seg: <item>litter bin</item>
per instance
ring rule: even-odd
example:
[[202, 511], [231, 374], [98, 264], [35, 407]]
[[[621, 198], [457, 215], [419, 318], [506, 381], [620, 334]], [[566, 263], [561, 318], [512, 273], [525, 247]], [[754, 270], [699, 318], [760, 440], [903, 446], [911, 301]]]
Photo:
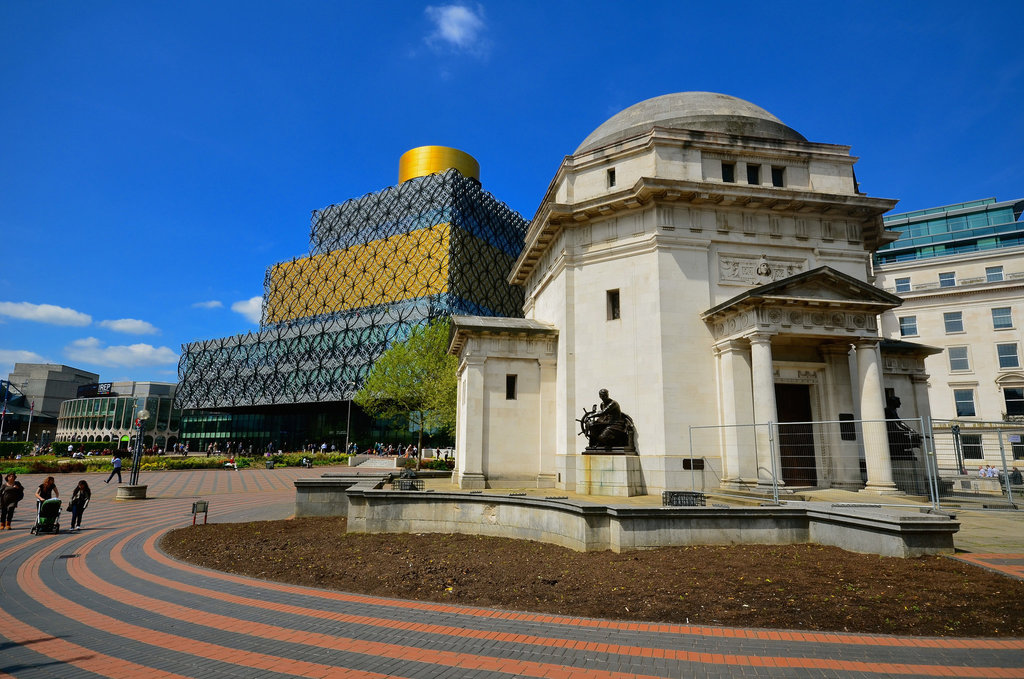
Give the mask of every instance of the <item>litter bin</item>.
[[269, 469], [274, 469], [275, 464], [273, 460], [267, 460], [266, 463], [266, 468]]

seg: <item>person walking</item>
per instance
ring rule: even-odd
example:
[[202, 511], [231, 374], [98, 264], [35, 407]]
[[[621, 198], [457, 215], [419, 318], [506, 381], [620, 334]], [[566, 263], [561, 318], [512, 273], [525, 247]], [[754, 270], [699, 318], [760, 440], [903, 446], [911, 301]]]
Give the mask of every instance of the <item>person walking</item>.
[[109, 483], [112, 478], [116, 474], [118, 479], [118, 483], [121, 484], [122, 482], [121, 469], [122, 465], [122, 461], [119, 453], [115, 453], [114, 457], [112, 461], [113, 469], [105, 483]]
[[56, 487], [54, 477], [48, 476], [38, 488], [36, 493], [37, 505], [37, 512], [43, 501], [53, 498], [59, 498], [59, 493]]
[[16, 474], [11, 471], [6, 477], [2, 485], [0, 485], [0, 530], [11, 530], [14, 510], [18, 503], [24, 496], [24, 490], [22, 484], [16, 480]]
[[88, 505], [91, 498], [91, 491], [85, 479], [79, 481], [78, 485], [74, 491], [69, 504], [69, 508], [71, 512], [71, 524], [70, 531], [80, 530], [80, 526], [83, 512]]

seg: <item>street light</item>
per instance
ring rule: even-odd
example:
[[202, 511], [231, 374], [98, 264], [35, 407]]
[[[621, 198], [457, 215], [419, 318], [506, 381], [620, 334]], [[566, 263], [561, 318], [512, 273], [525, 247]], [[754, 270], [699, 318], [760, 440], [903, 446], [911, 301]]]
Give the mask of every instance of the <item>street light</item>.
[[[350, 435], [351, 411], [352, 399], [354, 394], [350, 393], [348, 400], [348, 411], [346, 427], [346, 436], [344, 453], [349, 455]], [[354, 382], [346, 382], [345, 384], [346, 388], [355, 389], [356, 385]]]
[[143, 409], [136, 414], [136, 422], [138, 430], [131, 471], [129, 481], [129, 485], [138, 485], [138, 479], [141, 462], [143, 443], [143, 432], [145, 421], [150, 418], [149, 410]]

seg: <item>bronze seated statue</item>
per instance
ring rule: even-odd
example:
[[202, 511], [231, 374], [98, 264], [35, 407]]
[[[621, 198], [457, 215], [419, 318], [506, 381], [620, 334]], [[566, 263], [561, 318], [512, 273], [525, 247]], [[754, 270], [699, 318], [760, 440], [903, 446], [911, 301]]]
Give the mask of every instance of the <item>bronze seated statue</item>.
[[588, 445], [583, 454], [616, 454], [635, 453], [635, 426], [629, 415], [622, 413], [619, 404], [609, 397], [607, 389], [602, 389], [598, 392], [601, 399], [601, 405], [594, 404], [593, 410], [584, 410], [584, 414], [579, 420], [582, 435], [587, 437]]

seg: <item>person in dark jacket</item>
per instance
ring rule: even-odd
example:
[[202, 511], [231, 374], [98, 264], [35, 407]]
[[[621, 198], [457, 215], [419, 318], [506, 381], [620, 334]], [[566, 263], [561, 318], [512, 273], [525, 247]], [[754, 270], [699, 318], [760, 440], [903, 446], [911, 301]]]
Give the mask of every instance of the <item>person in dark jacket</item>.
[[12, 472], [7, 475], [2, 485], [0, 485], [0, 530], [11, 530], [14, 511], [18, 503], [24, 496], [24, 490], [22, 484], [16, 480], [16, 474]]
[[69, 504], [69, 508], [71, 512], [71, 524], [70, 531], [80, 530], [81, 519], [85, 508], [87, 507], [91, 498], [91, 491], [85, 479], [79, 481], [78, 485], [74, 491]]
[[37, 503], [37, 512], [42, 502], [49, 499], [59, 497], [59, 493], [56, 487], [54, 477], [50, 476], [45, 478], [45, 480], [39, 487], [36, 493]]

